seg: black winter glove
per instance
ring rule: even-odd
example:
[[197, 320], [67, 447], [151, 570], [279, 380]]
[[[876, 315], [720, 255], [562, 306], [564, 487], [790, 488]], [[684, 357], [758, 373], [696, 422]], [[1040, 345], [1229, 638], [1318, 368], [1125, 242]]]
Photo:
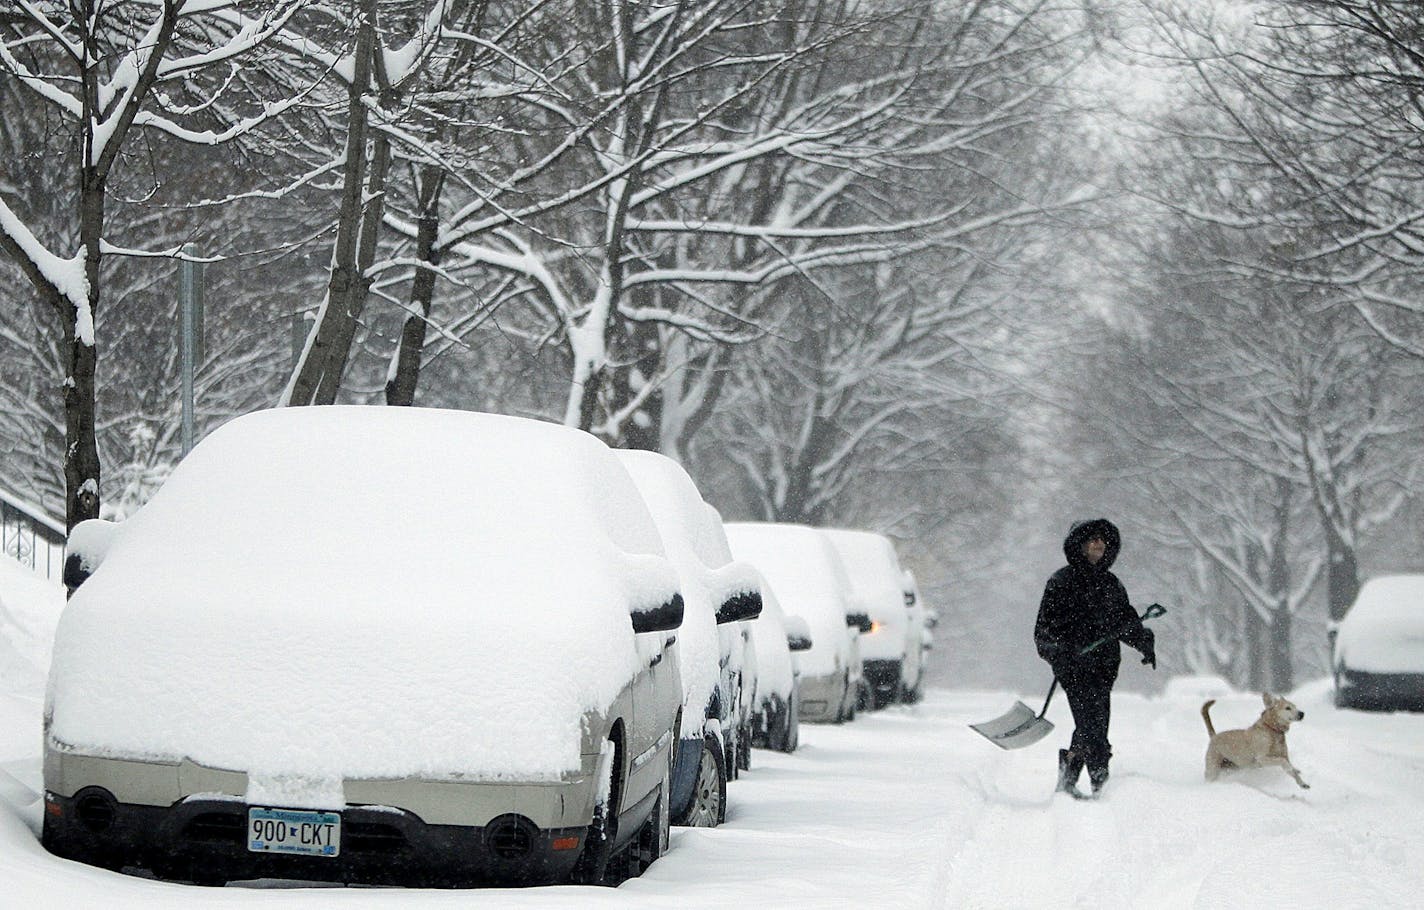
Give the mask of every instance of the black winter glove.
[[1148, 641], [1143, 651], [1142, 664], [1151, 666], [1155, 671], [1156, 666], [1155, 647], [1152, 641]]

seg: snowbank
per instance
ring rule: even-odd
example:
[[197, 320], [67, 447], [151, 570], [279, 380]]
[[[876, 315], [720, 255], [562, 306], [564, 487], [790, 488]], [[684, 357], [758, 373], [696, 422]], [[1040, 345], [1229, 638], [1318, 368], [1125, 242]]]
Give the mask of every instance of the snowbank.
[[607, 446], [585, 433], [524, 419], [428, 409], [321, 407], [258, 412], [233, 421], [200, 443], [149, 503], [120, 527], [101, 569], [72, 597], [57, 631], [50, 682], [55, 740], [81, 751], [243, 769], [272, 784], [295, 776], [319, 788], [341, 778], [469, 775], [487, 778], [550, 779], [579, 766], [579, 721], [586, 712], [603, 711], [641, 665], [628, 609], [665, 602], [678, 587], [645, 506]]
[[64, 604], [64, 590], [58, 583], [50, 581], [10, 558], [0, 554], [0, 690], [37, 695], [43, 691], [45, 670], [48, 666], [54, 631]]

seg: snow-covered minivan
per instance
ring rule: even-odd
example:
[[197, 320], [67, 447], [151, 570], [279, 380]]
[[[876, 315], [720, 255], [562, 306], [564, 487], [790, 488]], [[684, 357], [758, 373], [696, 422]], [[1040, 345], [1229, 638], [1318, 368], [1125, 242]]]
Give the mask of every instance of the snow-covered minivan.
[[735, 777], [738, 759], [751, 744], [751, 699], [743, 697], [743, 688], [754, 684], [755, 665], [745, 667], [744, 624], [759, 617], [762, 609], [761, 578], [749, 564], [733, 561], [719, 513], [703, 499], [694, 481], [676, 461], [657, 452], [618, 449], [615, 453], [643, 495], [658, 528], [667, 556], [678, 572], [685, 614], [676, 639], [684, 693], [682, 725], [673, 771], [671, 806], [674, 824], [713, 828], [726, 819], [726, 783]]
[[796, 656], [800, 672], [798, 683], [800, 721], [839, 723], [854, 719], [861, 693], [862, 678], [859, 635], [870, 627], [869, 617], [854, 598], [844, 564], [824, 534], [811, 527], [780, 523], [732, 522], [725, 525], [733, 555], [754, 565], [768, 581], [786, 614], [805, 621], [811, 642], [809, 648]]
[[194, 448], [149, 503], [122, 524], [77, 527], [65, 580], [78, 585], [57, 630], [45, 709], [43, 844], [58, 855], [112, 868], [141, 866], [162, 877], [210, 884], [257, 878], [424, 885], [617, 880], [660, 856], [668, 841], [670, 773], [682, 694], [674, 636], [683, 614], [678, 582], [643, 500], [612, 452], [593, 436], [558, 425], [505, 416], [411, 408], [305, 407], [253, 413], [230, 422]]
[[884, 535], [868, 531], [848, 529], [822, 529], [844, 561], [854, 591], [869, 613], [873, 625], [860, 639], [864, 678], [871, 693], [869, 708], [876, 710], [907, 699], [908, 694], [919, 684], [923, 651], [923, 633], [920, 621], [913, 622], [905, 591], [904, 570], [901, 566], [892, 541]]

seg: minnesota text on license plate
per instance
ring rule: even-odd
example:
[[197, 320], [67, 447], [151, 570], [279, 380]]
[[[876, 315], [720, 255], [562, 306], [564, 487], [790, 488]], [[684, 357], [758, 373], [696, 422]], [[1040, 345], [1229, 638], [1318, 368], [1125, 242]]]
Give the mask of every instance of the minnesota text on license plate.
[[249, 807], [247, 835], [248, 849], [255, 852], [274, 852], [321, 856], [335, 856], [340, 853], [341, 819], [339, 813]]

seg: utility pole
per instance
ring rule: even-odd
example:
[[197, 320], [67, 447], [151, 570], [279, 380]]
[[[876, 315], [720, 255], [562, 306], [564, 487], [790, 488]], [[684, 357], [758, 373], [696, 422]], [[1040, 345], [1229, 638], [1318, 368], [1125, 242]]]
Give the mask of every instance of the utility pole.
[[[179, 280], [180, 340], [182, 385], [182, 426], [181, 437], [182, 453], [185, 457], [194, 445], [194, 378], [197, 364], [203, 356], [202, 333], [203, 311], [203, 263], [183, 257], [180, 261]], [[196, 246], [190, 243], [182, 247], [182, 257], [197, 256]]]

